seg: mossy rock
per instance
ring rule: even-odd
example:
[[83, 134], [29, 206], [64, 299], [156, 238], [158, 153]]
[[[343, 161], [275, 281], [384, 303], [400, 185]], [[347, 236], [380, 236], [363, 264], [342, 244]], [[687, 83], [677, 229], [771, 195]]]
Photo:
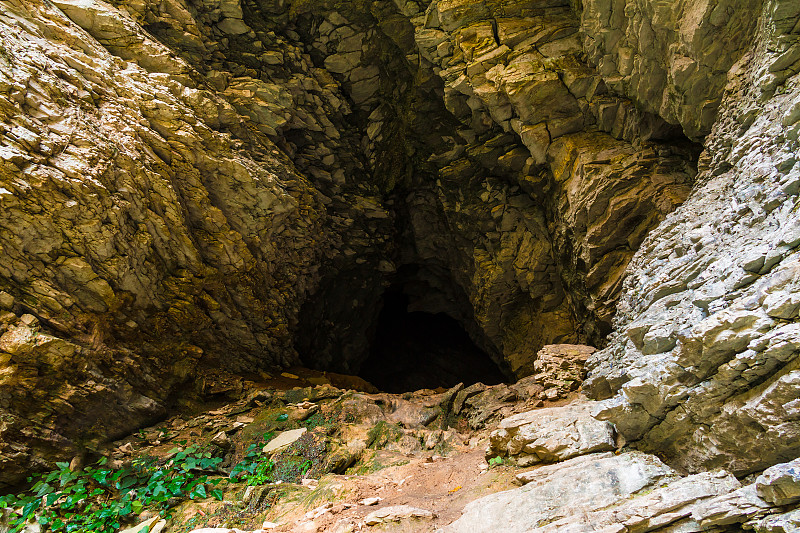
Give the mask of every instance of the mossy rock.
[[402, 437], [404, 433], [402, 429], [399, 425], [385, 422], [386, 421], [380, 421], [367, 432], [367, 447], [374, 449], [380, 449], [385, 447], [389, 444], [397, 441]]
[[325, 431], [311, 431], [306, 433], [285, 450], [273, 456], [274, 468], [274, 479], [290, 483], [296, 483], [306, 477], [318, 477], [325, 473], [324, 469], [326, 462], [327, 441]]

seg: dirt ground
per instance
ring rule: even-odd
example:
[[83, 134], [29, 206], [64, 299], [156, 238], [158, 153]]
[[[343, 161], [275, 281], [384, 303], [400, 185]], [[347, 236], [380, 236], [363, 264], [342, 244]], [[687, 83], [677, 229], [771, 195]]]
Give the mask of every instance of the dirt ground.
[[[400, 394], [381, 393], [360, 378], [295, 368], [279, 373], [256, 376], [251, 379], [227, 375], [208, 375], [207, 400], [190, 404], [170, 418], [115, 443], [108, 454], [117, 465], [128, 464], [138, 457], [154, 458], [165, 464], [177, 448], [195, 447], [225, 458], [217, 475], [224, 490], [224, 499], [188, 500], [172, 508], [163, 533], [187, 533], [204, 528], [218, 528], [215, 532], [347, 533], [356, 531], [431, 532], [458, 519], [466, 504], [488, 494], [513, 488], [516, 469], [507, 464], [488, 464], [485, 455], [490, 433], [502, 418], [521, 411], [564, 403], [567, 399], [541, 402], [541, 386], [504, 385], [486, 386], [480, 384], [449, 390], [439, 389]], [[257, 458], [275, 462], [274, 476], [266, 484], [227, 478], [232, 467], [245, 459], [246, 449], [259, 449], [271, 439], [290, 431], [301, 431], [303, 436], [283, 451]], [[382, 521], [369, 519], [374, 512], [401, 506], [426, 516]], [[142, 521], [155, 516], [146, 512], [137, 517]]]
[[[466, 504], [484, 495], [514, 487], [512, 469], [501, 466], [482, 471], [481, 465], [485, 463], [483, 449], [466, 449], [455, 451], [448, 457], [421, 456], [410, 458], [408, 464], [389, 467], [368, 475], [358, 476], [332, 476], [321, 481], [321, 485], [337, 484], [336, 492], [340, 495], [331, 506], [322, 505], [308, 512], [294, 500], [284, 501], [268, 515], [268, 520], [283, 524], [272, 531], [290, 532], [321, 531], [340, 532], [366, 530], [400, 532], [431, 532], [457, 519]], [[408, 505], [429, 511], [436, 516], [432, 519], [393, 522], [371, 526], [364, 525], [364, 518], [372, 512], [382, 508], [400, 505]], [[358, 504], [362, 500], [375, 497], [382, 498], [376, 505]], [[323, 513], [314, 519], [315, 510]]]

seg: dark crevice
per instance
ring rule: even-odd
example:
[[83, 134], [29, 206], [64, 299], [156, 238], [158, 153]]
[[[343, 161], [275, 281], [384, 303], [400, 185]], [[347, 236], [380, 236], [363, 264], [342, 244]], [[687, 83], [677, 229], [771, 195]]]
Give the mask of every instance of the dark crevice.
[[468, 384], [479, 382], [487, 384], [497, 384], [504, 381], [504, 375], [488, 354], [476, 346], [458, 321], [444, 313], [433, 313], [409, 310], [409, 298], [400, 286], [393, 286], [386, 291], [368, 357], [361, 367], [359, 375], [382, 390], [392, 393], [398, 393], [422, 389], [449, 388], [461, 382]]

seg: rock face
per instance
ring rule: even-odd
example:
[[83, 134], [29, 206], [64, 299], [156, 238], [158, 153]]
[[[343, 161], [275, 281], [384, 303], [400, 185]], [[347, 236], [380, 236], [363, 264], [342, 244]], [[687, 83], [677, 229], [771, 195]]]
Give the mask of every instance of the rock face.
[[[312, 284], [324, 245], [316, 245], [325, 208], [316, 190], [293, 167], [263, 133], [246, 125], [230, 103], [194, 81], [192, 68], [147, 33], [128, 15], [102, 2], [61, 2], [64, 12], [45, 2], [13, 2], [2, 5], [2, 60], [0, 64], [2, 143], [0, 150], [0, 247], [3, 253], [0, 275], [5, 317], [2, 329], [4, 423], [2, 427], [4, 477], [25, 468], [26, 460], [39, 461], [26, 449], [42, 441], [58, 455], [128, 431], [163, 412], [164, 401], [204, 355], [204, 347], [230, 351], [225, 366], [254, 369], [261, 360], [294, 361], [288, 325], [299, 305], [296, 298]], [[36, 329], [24, 324], [26, 311], [38, 318]]]
[[[246, 372], [298, 363], [354, 373], [365, 360], [384, 288], [395, 283], [409, 297], [409, 309], [450, 314], [511, 378], [533, 374], [536, 351], [549, 342], [599, 341], [609, 327], [624, 268], [646, 233], [687, 197], [694, 176], [697, 151], [675, 125], [638, 110], [626, 95], [611, 93], [600, 72], [584, 61], [580, 15], [566, 2], [474, 6], [469, 2], [404, 2], [336, 3], [220, 1], [108, 2], [101, 0], [14, 0], [0, 5], [0, 114], [0, 222], [3, 370], [4, 465], [40, 464], [60, 449], [78, 453], [123, 430], [117, 422], [96, 423], [111, 395], [127, 430], [164, 411], [179, 384], [196, 381], [194, 369], [218, 366]], [[24, 431], [47, 436], [49, 453], [19, 436]], [[38, 331], [18, 327], [26, 313], [37, 319]], [[39, 344], [30, 337], [38, 332], [54, 340]]]
[[[514, 532], [539, 531], [541, 527], [563, 518], [571, 519], [573, 524], [583, 515], [629, 498], [632, 494], [676, 478], [674, 471], [653, 457], [643, 454], [634, 453], [616, 456], [612, 454], [594, 454], [576, 458], [558, 465], [543, 467], [535, 471], [536, 475], [526, 479], [527, 483], [524, 487], [491, 495], [477, 500], [466, 506], [460, 519], [443, 529], [444, 533], [496, 531], [498, 524], [503, 524], [503, 531]], [[559, 531], [556, 526], [551, 531]]]
[[[689, 138], [701, 138], [710, 133], [715, 122], [723, 91], [727, 83], [727, 73], [745, 53], [751, 44], [751, 37], [759, 21], [756, 14], [763, 4], [757, 0], [696, 2], [681, 0], [667, 4], [650, 0], [642, 1], [624, 0], [614, 3], [601, 0], [583, 1], [582, 26], [585, 50], [608, 86], [614, 93], [627, 95], [642, 109], [661, 117], [671, 124], [680, 124]], [[782, 17], [780, 1], [766, 4], [767, 13], [776, 8], [775, 13]]]
[[800, 10], [792, 0], [677, 2], [646, 0], [521, 1], [423, 0], [320, 1], [186, 0], [11, 0], [0, 5], [0, 366], [0, 482], [11, 482], [59, 455], [79, 454], [164, 412], [180, 391], [202, 390], [209, 367], [248, 372], [301, 363], [321, 369], [356, 373], [368, 356], [387, 287], [404, 295], [410, 311], [449, 314], [510, 379], [536, 375], [545, 389], [561, 394], [584, 372], [577, 363], [561, 372], [539, 351], [544, 345], [584, 342], [608, 346], [590, 357], [588, 391], [603, 402], [596, 412], [624, 437], [692, 472], [722, 466], [737, 474], [751, 473], [800, 454], [798, 410], [798, 218], [800, 110]]
[[555, 462], [590, 453], [613, 450], [616, 444], [613, 426], [607, 422], [597, 420], [590, 415], [594, 405], [590, 402], [577, 402], [565, 406], [541, 409], [519, 414], [502, 420], [497, 429], [491, 435], [488, 457], [503, 456], [514, 456], [520, 465], [525, 466], [540, 462]]
[[793, 531], [797, 521], [796, 510], [786, 512], [786, 506], [797, 502], [797, 497], [782, 498], [794, 490], [796, 461], [773, 466], [753, 483], [744, 486], [727, 471], [704, 472], [682, 477], [654, 456], [635, 452], [614, 455], [607, 453], [592, 453], [515, 475], [524, 487], [491, 495], [471, 502], [464, 508], [461, 518], [444, 528], [443, 532], [494, 531], [502, 523], [503, 531], [548, 532], [581, 532], [598, 531], [609, 532], [682, 531], [686, 532], [747, 530], [763, 531]]
[[537, 353], [534, 368], [533, 380], [542, 386], [544, 399], [555, 399], [566, 396], [580, 387], [586, 376], [585, 365], [587, 358], [597, 350], [593, 347], [582, 345], [562, 345], [546, 345]]
[[598, 410], [600, 418], [612, 421], [627, 440], [638, 440], [641, 449], [659, 451], [684, 468], [694, 471], [723, 466], [740, 475], [796, 457], [800, 451], [797, 392], [800, 375], [797, 369], [800, 340], [798, 325], [798, 245], [800, 241], [797, 208], [800, 167], [797, 163], [800, 90], [799, 68], [800, 48], [796, 38], [800, 8], [793, 2], [765, 1], [753, 45], [730, 72], [718, 118], [707, 141], [697, 185], [689, 200], [652, 231], [629, 267], [611, 344], [589, 359], [590, 376], [586, 387], [595, 398], [608, 398]]

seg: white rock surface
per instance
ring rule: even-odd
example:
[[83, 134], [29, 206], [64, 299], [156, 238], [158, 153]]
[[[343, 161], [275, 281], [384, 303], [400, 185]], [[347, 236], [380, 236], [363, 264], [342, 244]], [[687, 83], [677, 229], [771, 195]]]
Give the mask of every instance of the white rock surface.
[[745, 524], [758, 533], [795, 533], [800, 531], [800, 509], [794, 509], [794, 510], [782, 513], [771, 515]]
[[763, 499], [777, 506], [782, 506], [797, 503], [800, 499], [800, 458], [793, 461], [776, 465], [767, 469], [757, 478], [755, 483], [758, 495]]
[[501, 525], [505, 533], [519, 533], [533, 531], [557, 520], [566, 519], [578, 520], [584, 514], [599, 510], [626, 499], [635, 493], [679, 478], [675, 472], [653, 456], [637, 452], [619, 454], [601, 453], [578, 457], [558, 464], [541, 467], [526, 474], [526, 485], [520, 488], [487, 496], [467, 504], [458, 520], [443, 528], [444, 533], [495, 533]]
[[[800, 13], [800, 4], [793, 1], [737, 2], [734, 12], [710, 25], [709, 9], [724, 11], [729, 1], [719, 0], [703, 4], [682, 2], [658, 23], [692, 30], [663, 34], [666, 39], [694, 38], [684, 46], [692, 60], [675, 58], [673, 75], [683, 72], [678, 78], [666, 77], [665, 82], [722, 89], [716, 124], [705, 142], [693, 195], [651, 233], [630, 263], [610, 344], [587, 361], [590, 376], [584, 387], [596, 399], [607, 399], [598, 414], [613, 423], [625, 439], [638, 441], [641, 449], [661, 453], [689, 472], [724, 467], [738, 476], [755, 472], [800, 454], [800, 372], [797, 367], [800, 344], [796, 294], [800, 288], [800, 218], [797, 213], [800, 167], [796, 153], [800, 129], [800, 77], [795, 63], [800, 57], [800, 45], [793, 36]], [[643, 17], [642, 3], [622, 2], [630, 7], [630, 23], [625, 30], [598, 30], [605, 35], [590, 52], [603, 70], [616, 71], [613, 49], [645, 58], [648, 51], [636, 39], [635, 21]], [[633, 61], [617, 83], [629, 93], [678, 117], [685, 129], [703, 130], [711, 123], [700, 115], [681, 117], [686, 99], [650, 99], [662, 91], [649, 92], [650, 76], [640, 78], [636, 71], [652, 63]], [[703, 70], [697, 60], [730, 44], [747, 51], [726, 77], [697, 77]], [[584, 24], [604, 26], [612, 19], [591, 16], [608, 8], [608, 2], [588, 2]], [[696, 40], [716, 28], [733, 36], [730, 42]], [[750, 19], [739, 26], [735, 21], [750, 9]], [[647, 42], [654, 43], [661, 38], [648, 33]]]
[[740, 487], [740, 483], [731, 474], [724, 472], [703, 473], [676, 480], [668, 484], [632, 497], [613, 505], [609, 508], [568, 516], [542, 526], [537, 531], [552, 533], [564, 531], [603, 531], [623, 531], [633, 533], [656, 530], [678, 526], [677, 531], [700, 531], [704, 529], [692, 516], [692, 512], [704, 501], [712, 497], [727, 493]]
[[282, 432], [276, 436], [271, 440], [262, 448], [262, 452], [266, 454], [270, 454], [288, 447], [302, 437], [307, 431], [306, 427]]
[[435, 517], [434, 513], [426, 510], [408, 505], [396, 505], [382, 508], [372, 512], [365, 517], [364, 522], [367, 526], [372, 526], [388, 522], [397, 522], [412, 519], [431, 519]]
[[758, 516], [762, 516], [768, 512], [770, 504], [759, 497], [756, 490], [755, 484], [750, 484], [725, 495], [720, 496], [705, 502], [692, 512], [692, 516], [703, 526], [720, 526], [744, 522]]
[[503, 419], [496, 430], [491, 433], [488, 456], [516, 456], [522, 464], [531, 464], [541, 462], [555, 462], [590, 453], [613, 450], [615, 446], [615, 436], [613, 424], [595, 419], [591, 414], [596, 402], [578, 401], [564, 406], [533, 410]]

